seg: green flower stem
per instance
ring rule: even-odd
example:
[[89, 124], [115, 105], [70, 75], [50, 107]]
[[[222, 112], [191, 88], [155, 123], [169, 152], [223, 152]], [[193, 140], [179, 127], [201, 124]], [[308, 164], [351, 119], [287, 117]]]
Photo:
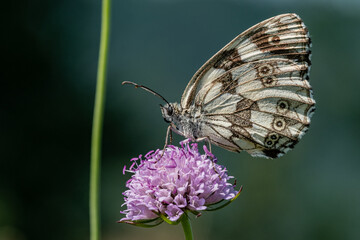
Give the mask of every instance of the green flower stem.
[[99, 205], [100, 191], [100, 181], [101, 143], [103, 119], [104, 107], [105, 100], [106, 78], [107, 59], [109, 42], [110, 18], [110, 0], [102, 0], [102, 7], [101, 32], [98, 64], [97, 81], [96, 89], [92, 131], [91, 152], [90, 186], [89, 201], [90, 225], [90, 240], [98, 240], [100, 236], [100, 209]]
[[193, 240], [193, 236], [191, 224], [189, 220], [189, 218], [187, 214], [185, 214], [182, 216], [181, 223], [184, 231], [185, 237], [186, 240]]

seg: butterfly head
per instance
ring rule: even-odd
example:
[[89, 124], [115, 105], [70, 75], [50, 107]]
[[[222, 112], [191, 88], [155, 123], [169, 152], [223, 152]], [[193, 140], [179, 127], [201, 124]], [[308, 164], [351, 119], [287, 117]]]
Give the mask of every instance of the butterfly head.
[[164, 105], [160, 105], [161, 110], [163, 118], [164, 118], [165, 122], [170, 123], [174, 131], [177, 132], [181, 131], [182, 130], [178, 127], [182, 124], [178, 124], [181, 122], [181, 109], [180, 104], [176, 103], [168, 103], [163, 106]]
[[165, 122], [170, 123], [174, 122], [174, 121], [177, 117], [179, 110], [177, 104], [168, 103], [164, 105], [164, 106], [160, 104], [160, 106], [163, 118], [164, 118]]

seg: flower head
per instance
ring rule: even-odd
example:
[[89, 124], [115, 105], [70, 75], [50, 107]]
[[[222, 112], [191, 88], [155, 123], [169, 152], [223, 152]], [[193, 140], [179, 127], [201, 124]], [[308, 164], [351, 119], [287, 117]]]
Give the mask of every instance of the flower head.
[[232, 177], [227, 175], [227, 170], [220, 165], [216, 164], [216, 160], [212, 154], [204, 146], [205, 154], [201, 155], [198, 150], [198, 145], [185, 140], [181, 143], [181, 147], [169, 145], [164, 152], [161, 150], [152, 151], [146, 154], [143, 158], [140, 154], [139, 158], [133, 158], [131, 167], [126, 171], [134, 172], [131, 178], [127, 181], [126, 185], [128, 189], [123, 193], [127, 209], [120, 213], [127, 214], [119, 222], [133, 223], [137, 221], [145, 221], [155, 219], [161, 219], [170, 223], [178, 221], [185, 212], [189, 211], [195, 214], [199, 215], [201, 210], [210, 210], [209, 206], [220, 202], [224, 200], [232, 200], [236, 198], [241, 191], [234, 191], [234, 185], [228, 182]]

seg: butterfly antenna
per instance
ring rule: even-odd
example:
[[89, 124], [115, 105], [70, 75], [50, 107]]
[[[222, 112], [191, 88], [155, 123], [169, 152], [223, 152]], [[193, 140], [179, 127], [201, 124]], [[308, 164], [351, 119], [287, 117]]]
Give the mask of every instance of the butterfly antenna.
[[144, 90], [149, 92], [156, 96], [160, 97], [160, 98], [168, 104], [170, 104], [165, 98], [156, 92], [145, 86], [136, 84], [136, 83], [128, 81], [124, 81], [123, 80], [122, 85], [128, 84], [136, 86], [134, 87], [136, 88], [140, 88], [144, 89]]

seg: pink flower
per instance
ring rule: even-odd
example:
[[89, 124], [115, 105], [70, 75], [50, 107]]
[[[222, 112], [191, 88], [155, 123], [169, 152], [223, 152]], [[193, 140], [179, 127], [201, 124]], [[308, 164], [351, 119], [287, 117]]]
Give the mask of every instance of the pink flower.
[[138, 159], [132, 158], [133, 164], [127, 171], [133, 173], [131, 178], [126, 184], [128, 189], [123, 193], [125, 201], [123, 205], [126, 205], [126, 210], [122, 211], [126, 216], [119, 221], [133, 224], [140, 220], [143, 222], [147, 220], [156, 219], [168, 220], [171, 222], [177, 222], [185, 212], [189, 211], [197, 215], [200, 215], [199, 211], [206, 210], [210, 210], [209, 206], [220, 202], [223, 200], [234, 200], [240, 192], [234, 190], [234, 185], [228, 182], [232, 177], [227, 175], [227, 170], [220, 165], [216, 164], [213, 156], [204, 146], [205, 154], [201, 155], [198, 150], [198, 145], [195, 143], [190, 144], [188, 140], [181, 142], [182, 147], [178, 147], [170, 145], [166, 148], [164, 154], [162, 150], [152, 151], [145, 155], [145, 159], [140, 155]]

